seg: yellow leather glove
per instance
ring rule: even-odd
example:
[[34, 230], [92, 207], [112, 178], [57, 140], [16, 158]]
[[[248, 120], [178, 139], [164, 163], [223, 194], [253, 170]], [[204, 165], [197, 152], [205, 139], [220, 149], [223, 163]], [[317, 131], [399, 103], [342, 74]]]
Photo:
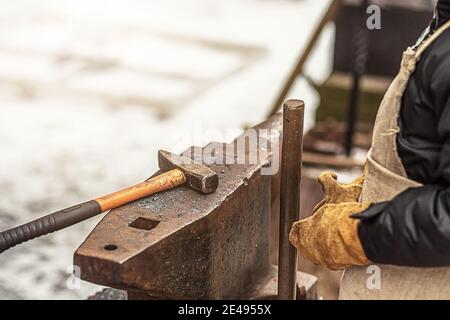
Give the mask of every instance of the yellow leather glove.
[[289, 238], [291, 243], [310, 261], [315, 264], [323, 266], [333, 270], [343, 269], [352, 265], [365, 265], [370, 263], [365, 254], [358, 236], [357, 227], [359, 220], [351, 218], [350, 216], [365, 210], [369, 207], [369, 204], [361, 204], [357, 202], [344, 202], [339, 204], [329, 203], [323, 205], [310, 217], [295, 223], [291, 230]]
[[322, 206], [326, 204], [336, 204], [346, 202], [358, 202], [361, 193], [364, 180], [364, 175], [357, 178], [348, 184], [342, 184], [337, 181], [337, 175], [332, 172], [324, 172], [319, 176], [318, 181], [321, 185], [324, 193], [324, 199], [320, 202], [316, 206], [312, 212], [315, 212]]

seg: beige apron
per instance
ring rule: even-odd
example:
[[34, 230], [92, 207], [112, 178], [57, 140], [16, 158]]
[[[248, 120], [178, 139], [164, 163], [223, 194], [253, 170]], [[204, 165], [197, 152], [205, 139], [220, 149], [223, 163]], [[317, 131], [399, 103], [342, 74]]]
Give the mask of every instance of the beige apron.
[[[372, 146], [367, 157], [367, 171], [361, 197], [361, 202], [371, 202], [375, 203], [389, 200], [408, 188], [421, 186], [420, 184], [407, 178], [407, 174], [397, 153], [396, 138], [399, 131], [397, 122], [400, 110], [402, 97], [408, 81], [423, 53], [441, 33], [450, 27], [450, 20], [419, 46], [417, 50], [409, 47], [404, 53], [400, 71], [389, 88], [381, 104], [375, 123]], [[342, 277], [339, 299], [450, 299], [450, 268], [415, 268], [386, 265], [378, 265], [377, 267], [371, 266], [353, 267], [346, 269]]]

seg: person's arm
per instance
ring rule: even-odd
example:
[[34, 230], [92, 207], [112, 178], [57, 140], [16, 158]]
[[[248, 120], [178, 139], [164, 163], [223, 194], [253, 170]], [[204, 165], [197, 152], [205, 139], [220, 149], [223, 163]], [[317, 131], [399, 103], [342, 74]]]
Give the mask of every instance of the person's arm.
[[438, 137], [442, 144], [438, 166], [434, 171], [434, 184], [406, 190], [391, 201], [374, 205], [362, 213], [355, 215], [361, 220], [358, 226], [358, 234], [365, 252], [369, 260], [375, 263], [423, 267], [450, 266], [450, 50], [446, 49], [446, 54], [442, 51], [430, 61], [434, 66], [426, 79], [430, 98], [436, 117]]
[[362, 220], [358, 227], [358, 235], [367, 258], [372, 262], [377, 263], [407, 266], [427, 267], [450, 266], [450, 189], [437, 186], [425, 186], [407, 190], [388, 203], [377, 204], [357, 216]]

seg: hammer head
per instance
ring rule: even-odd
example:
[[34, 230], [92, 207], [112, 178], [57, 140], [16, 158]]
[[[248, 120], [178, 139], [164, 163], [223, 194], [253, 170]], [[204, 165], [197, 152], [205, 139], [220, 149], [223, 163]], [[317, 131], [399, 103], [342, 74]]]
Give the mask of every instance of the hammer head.
[[208, 194], [213, 192], [217, 189], [219, 181], [217, 173], [206, 166], [187, 157], [174, 154], [163, 150], [159, 150], [158, 155], [158, 160], [160, 169], [165, 172], [174, 169], [179, 169], [186, 175], [186, 184], [193, 189], [204, 194]]

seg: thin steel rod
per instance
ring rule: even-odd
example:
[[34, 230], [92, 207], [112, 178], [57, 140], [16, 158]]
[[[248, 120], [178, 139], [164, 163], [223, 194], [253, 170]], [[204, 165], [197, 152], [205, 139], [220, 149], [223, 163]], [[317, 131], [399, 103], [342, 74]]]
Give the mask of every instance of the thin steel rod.
[[368, 56], [369, 43], [368, 42], [368, 31], [365, 25], [366, 13], [366, 9], [368, 6], [368, 0], [362, 0], [359, 10], [359, 16], [352, 29], [354, 41], [354, 53], [352, 71], [352, 78], [353, 82], [349, 97], [349, 102], [347, 110], [347, 126], [344, 139], [344, 146], [346, 155], [350, 157], [353, 147], [353, 138], [358, 117], [357, 116], [359, 107], [361, 79], [365, 72]]
[[283, 130], [281, 168], [280, 212], [279, 248], [278, 283], [278, 298], [284, 300], [292, 300], [296, 298], [297, 253], [296, 249], [289, 243], [289, 233], [293, 223], [299, 219], [300, 203], [300, 191], [302, 160], [303, 144], [304, 102], [299, 100], [289, 100], [285, 102], [283, 109]]
[[321, 35], [324, 28], [330, 21], [334, 21], [339, 11], [342, 4], [342, 0], [333, 0], [321, 20], [319, 24], [314, 31], [305, 49], [301, 54], [298, 60], [296, 65], [289, 75], [274, 103], [271, 108], [270, 112], [268, 114], [268, 118], [272, 116], [278, 112], [282, 103], [285, 99], [296, 80], [298, 76], [302, 73], [303, 68], [306, 62], [314, 48]]

